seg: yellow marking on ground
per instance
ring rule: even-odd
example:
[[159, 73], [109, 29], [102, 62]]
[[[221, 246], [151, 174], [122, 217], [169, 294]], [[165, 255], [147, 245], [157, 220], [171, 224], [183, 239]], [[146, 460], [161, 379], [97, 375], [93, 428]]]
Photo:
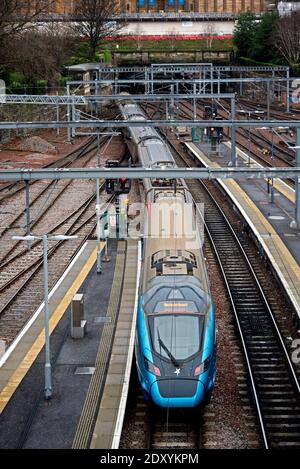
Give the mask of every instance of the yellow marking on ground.
[[[229, 180], [231, 181], [226, 180], [226, 186], [231, 187], [230, 191], [234, 194], [236, 191], [239, 196], [238, 201], [243, 207], [245, 211], [247, 210], [248, 216], [251, 217], [257, 229], [261, 235], [268, 234], [270, 238], [273, 237], [273, 242], [282, 253], [282, 261], [285, 265], [287, 263], [290, 270], [293, 270], [300, 280], [300, 267], [287, 247], [281, 239], [277, 232], [269, 222], [264, 215], [254, 203], [250, 197], [246, 194], [236, 181]], [[251, 215], [251, 213], [257, 217], [261, 225], [259, 226], [258, 224]], [[268, 244], [268, 239], [264, 238], [264, 241]], [[249, 206], [248, 211], [245, 206]]]
[[[286, 283], [286, 288], [291, 296], [298, 311], [300, 310], [300, 266], [291, 253], [276, 231], [252, 200], [239, 185], [237, 182], [231, 179], [218, 180], [220, 184], [226, 186], [228, 190], [232, 195], [232, 199], [238, 203], [261, 237], [273, 260], [277, 265]], [[210, 161], [194, 144], [189, 147], [195, 151], [206, 165], [212, 167], [221, 167], [218, 163]]]
[[[30, 368], [45, 344], [44, 330], [43, 330], [31, 347], [18, 367], [10, 378], [9, 381], [0, 394], [0, 414], [1, 414], [24, 377]], [[62, 300], [53, 313], [49, 321], [49, 330], [51, 334], [64, 314], [70, 303], [73, 297], [80, 287], [92, 268], [97, 258], [97, 246], [95, 248], [87, 261], [81, 271], [76, 278], [74, 282], [65, 295]], [[101, 251], [105, 244], [106, 243], [101, 243]]]
[[[285, 197], [290, 201], [295, 204], [295, 191], [281, 180], [279, 179], [274, 178], [274, 188]], [[237, 151], [240, 157], [246, 162], [247, 162], [247, 154], [242, 150], [238, 148], [237, 147]], [[263, 166], [259, 164], [251, 158], [250, 162], [251, 160], [250, 166], [253, 167], [263, 167]], [[231, 145], [226, 145], [226, 143], [230, 143], [226, 141], [225, 145], [229, 148], [231, 148]], [[263, 178], [266, 180], [267, 182], [267, 178]]]

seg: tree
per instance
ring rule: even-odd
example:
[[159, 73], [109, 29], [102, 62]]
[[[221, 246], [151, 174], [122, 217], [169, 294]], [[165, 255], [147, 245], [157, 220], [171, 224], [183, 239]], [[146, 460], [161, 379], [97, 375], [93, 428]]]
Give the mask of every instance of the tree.
[[76, 24], [76, 30], [89, 39], [89, 57], [91, 60], [95, 58], [96, 51], [102, 39], [107, 36], [116, 34], [123, 26], [119, 21], [115, 21], [114, 17], [118, 12], [119, 4], [118, 0], [78, 0], [75, 10], [75, 14], [78, 21]]
[[6, 38], [33, 27], [33, 23], [36, 17], [47, 11], [55, 1], [53, 0], [46, 1], [44, 0], [1, 0], [0, 5], [0, 43]]
[[217, 33], [214, 23], [213, 23], [210, 21], [206, 23], [204, 23], [204, 33], [206, 36], [206, 45], [207, 49], [211, 49], [212, 47], [214, 37]]
[[274, 46], [277, 50], [290, 66], [300, 63], [300, 11], [296, 11], [288, 15], [281, 18], [277, 23], [273, 37]]
[[178, 30], [177, 32], [176, 28], [172, 28], [172, 29], [168, 34], [168, 39], [170, 42], [170, 47], [172, 51], [174, 51], [178, 43], [177, 41], [178, 35]]
[[237, 48], [237, 52], [239, 57], [249, 57], [251, 50], [256, 29], [256, 19], [254, 14], [250, 12], [246, 12], [239, 15], [237, 23], [234, 29], [234, 43]]
[[136, 29], [137, 44], [137, 48], [139, 51], [142, 47], [141, 41], [141, 37], [143, 30], [141, 26], [141, 22], [140, 20], [137, 24]]
[[46, 0], [0, 0], [0, 62], [3, 66], [10, 57], [9, 51], [12, 40], [26, 31], [34, 29], [35, 25], [35, 19], [40, 15], [48, 10], [54, 0], [44, 1]]
[[55, 23], [48, 23], [41, 28], [27, 31], [21, 37], [17, 37], [11, 44], [11, 51], [10, 68], [17, 72], [21, 72], [29, 82], [34, 82], [37, 80], [47, 80], [50, 85], [56, 85], [61, 75], [64, 65], [71, 57], [76, 45], [76, 40], [73, 29], [66, 24], [62, 25]]
[[274, 50], [272, 46], [272, 35], [278, 21], [279, 17], [277, 12], [273, 12], [269, 13], [265, 13], [261, 18], [260, 22], [258, 22], [255, 29], [250, 52], [250, 57], [256, 60], [265, 62], [270, 61], [274, 58]]

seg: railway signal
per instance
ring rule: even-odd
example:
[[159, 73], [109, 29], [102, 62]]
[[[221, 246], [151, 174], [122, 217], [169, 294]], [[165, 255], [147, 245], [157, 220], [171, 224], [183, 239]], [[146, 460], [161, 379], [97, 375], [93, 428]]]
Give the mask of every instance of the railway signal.
[[[118, 179], [107, 179], [105, 184], [106, 186], [106, 192], [109, 194], [113, 194], [117, 196], [123, 194], [127, 194], [130, 192], [131, 186], [131, 180], [128, 179], [124, 177], [122, 177]], [[120, 162], [116, 160], [107, 160], [105, 166], [108, 168], [113, 168], [120, 167]]]

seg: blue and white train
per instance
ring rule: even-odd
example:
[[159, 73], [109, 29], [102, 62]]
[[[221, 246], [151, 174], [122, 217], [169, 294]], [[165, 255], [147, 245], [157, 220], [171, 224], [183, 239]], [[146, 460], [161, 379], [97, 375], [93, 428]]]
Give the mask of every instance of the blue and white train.
[[[155, 180], [145, 179], [146, 215], [144, 230], [142, 272], [140, 286], [135, 350], [138, 375], [145, 398], [162, 407], [194, 407], [205, 404], [210, 401], [216, 375], [216, 339], [214, 310], [199, 233], [196, 227], [195, 209], [192, 198], [183, 180], [174, 181], [166, 179]], [[153, 127], [130, 127], [125, 130], [131, 152], [143, 167], [176, 167], [175, 162], [167, 145]], [[124, 119], [130, 121], [147, 119], [137, 104], [126, 103], [119, 106]], [[191, 214], [183, 220], [182, 216], [187, 213]], [[192, 210], [185, 210], [189, 206]]]

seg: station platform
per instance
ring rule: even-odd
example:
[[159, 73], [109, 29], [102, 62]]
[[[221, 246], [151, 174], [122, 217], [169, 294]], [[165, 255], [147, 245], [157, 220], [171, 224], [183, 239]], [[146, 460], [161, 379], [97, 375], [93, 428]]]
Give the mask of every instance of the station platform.
[[[274, 201], [271, 200], [270, 189], [270, 182], [264, 179], [260, 180], [241, 179], [237, 182], [229, 180], [217, 180], [224, 191], [231, 200], [250, 228], [259, 246], [271, 265], [274, 272], [284, 288], [287, 297], [292, 304], [295, 312], [295, 322], [300, 325], [300, 230], [289, 227], [294, 218], [295, 208], [295, 190], [283, 181], [274, 179]], [[213, 167], [228, 166], [230, 159], [230, 142], [222, 144], [221, 156], [216, 155], [207, 157], [202, 148], [201, 143], [186, 142], [185, 144], [193, 158], [199, 161], [201, 165]], [[245, 166], [249, 163], [253, 166], [258, 164], [243, 151], [237, 148], [238, 166]]]
[[[83, 416], [90, 391], [96, 379], [97, 385], [97, 394], [93, 396], [96, 403], [93, 414], [90, 410], [91, 423], [96, 423], [99, 404], [106, 387], [106, 382], [114, 379], [113, 370], [109, 371], [110, 363], [114, 356], [114, 347], [121, 346], [119, 353], [126, 357], [125, 368], [118, 376], [120, 381], [119, 394], [115, 393], [117, 407], [121, 401], [125, 409], [126, 399], [126, 387], [129, 380], [133, 351], [134, 321], [126, 334], [119, 329], [118, 317], [121, 311], [120, 305], [126, 290], [125, 274], [128, 268], [128, 254], [131, 267], [135, 274], [131, 279], [130, 289], [131, 295], [124, 304], [133, 317], [136, 291], [138, 264], [138, 243], [134, 241], [121, 241], [109, 240], [109, 262], [102, 264], [102, 275], [97, 274], [96, 269], [97, 246], [95, 241], [86, 242], [49, 295], [50, 336], [53, 392], [52, 398], [47, 401], [44, 397], [44, 366], [45, 360], [43, 323], [43, 304], [36, 312], [10, 347], [0, 359], [0, 448], [59, 448], [64, 449], [76, 447], [76, 442], [84, 421]], [[87, 323], [87, 332], [83, 338], [75, 339], [70, 336], [71, 314], [71, 301], [76, 293], [84, 293], [84, 306]], [[90, 443], [94, 430], [90, 423], [85, 427], [87, 447]], [[114, 422], [115, 426], [123, 417], [118, 411]], [[110, 433], [115, 436], [114, 426]]]
[[[135, 338], [135, 329], [138, 300], [138, 288], [141, 264], [141, 255], [138, 243], [133, 241], [128, 241], [126, 265], [124, 273], [120, 304], [116, 304], [115, 282], [112, 287], [111, 297], [112, 301], [109, 306], [110, 313], [117, 317], [110, 329], [106, 329], [107, 342], [112, 342], [109, 336], [115, 331], [107, 373], [99, 409], [95, 394], [99, 393], [99, 383], [102, 373], [102, 352], [106, 351], [100, 347], [95, 364], [100, 373], [95, 373], [90, 385], [73, 444], [73, 448], [110, 449], [115, 449], [119, 447], [128, 393]], [[119, 267], [116, 266], [116, 276], [121, 275]], [[90, 418], [96, 415], [95, 426]], [[88, 427], [90, 427], [91, 440], [88, 435]]]

